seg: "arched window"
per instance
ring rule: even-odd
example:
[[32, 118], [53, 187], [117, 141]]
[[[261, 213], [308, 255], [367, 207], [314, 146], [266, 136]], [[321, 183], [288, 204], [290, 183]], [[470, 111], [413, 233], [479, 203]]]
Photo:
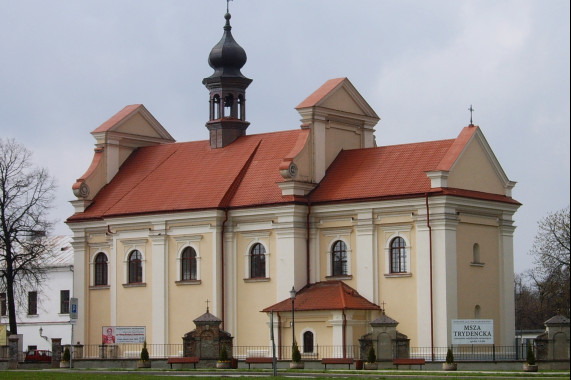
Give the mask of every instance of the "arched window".
[[250, 278], [266, 278], [266, 273], [265, 254], [266, 252], [264, 247], [261, 243], [257, 243], [251, 248], [250, 255]]
[[347, 247], [344, 241], [338, 240], [333, 245], [331, 258], [332, 262], [331, 269], [332, 267], [332, 276], [337, 276], [344, 275], [348, 274], [347, 269]]
[[307, 331], [303, 333], [303, 352], [306, 353], [313, 353], [314, 351], [314, 336], [313, 332], [309, 331]]
[[186, 247], [183, 251], [181, 258], [181, 281], [190, 280], [197, 280], [197, 268], [196, 251], [191, 247]]
[[215, 95], [212, 99], [212, 107], [211, 114], [212, 120], [216, 120], [220, 118], [220, 97], [219, 95]]
[[232, 112], [232, 110], [234, 102], [234, 98], [232, 94], [229, 94], [224, 97], [224, 112], [223, 117], [233, 117]]
[[478, 243], [475, 243], [473, 246], [473, 263], [477, 264], [480, 263], [481, 263], [480, 254], [480, 248]]
[[242, 95], [239, 95], [237, 99], [238, 111], [238, 119], [243, 120], [241, 121], [245, 120], [245, 106], [244, 99]]
[[390, 253], [391, 273], [407, 273], [406, 262], [406, 243], [402, 237], [395, 237], [390, 244]]
[[106, 255], [102, 251], [96, 255], [94, 262], [95, 263], [94, 272], [94, 286], [103, 285], [108, 285], [108, 271], [107, 262], [108, 260]]
[[134, 250], [134, 251], [130, 253], [128, 260], [128, 283], [142, 283], [143, 276], [142, 275], [142, 254], [138, 250]]

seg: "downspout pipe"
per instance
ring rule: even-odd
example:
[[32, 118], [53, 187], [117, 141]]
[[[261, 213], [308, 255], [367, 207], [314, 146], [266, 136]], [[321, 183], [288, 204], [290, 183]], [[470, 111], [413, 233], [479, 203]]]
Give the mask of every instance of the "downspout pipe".
[[346, 358], [347, 356], [346, 348], [347, 344], [346, 330], [347, 328], [347, 321], [345, 311], [343, 308], [342, 313], [343, 323], [342, 330], [342, 334], [343, 354], [343, 358]]
[[306, 242], [306, 285], [309, 285], [310, 281], [310, 222], [311, 204], [309, 200], [308, 199], [307, 207], [308, 207], [307, 211], [306, 224], [306, 231], [307, 235]]
[[434, 319], [433, 296], [433, 261], [432, 238], [432, 232], [430, 222], [430, 212], [428, 198], [430, 193], [426, 193], [425, 196], [426, 209], [427, 221], [427, 225], [429, 236], [429, 261], [430, 291], [430, 321], [431, 343], [431, 359], [434, 363], [435, 358], [434, 355]]
[[222, 325], [221, 327], [224, 331], [225, 317], [225, 263], [224, 259], [225, 255], [224, 247], [224, 243], [225, 225], [228, 220], [228, 210], [226, 207], [224, 210], [225, 215], [225, 219], [222, 223], [221, 230], [221, 313]]
[[278, 359], [282, 360], [282, 330], [281, 317], [279, 312], [277, 312], [278, 324]]

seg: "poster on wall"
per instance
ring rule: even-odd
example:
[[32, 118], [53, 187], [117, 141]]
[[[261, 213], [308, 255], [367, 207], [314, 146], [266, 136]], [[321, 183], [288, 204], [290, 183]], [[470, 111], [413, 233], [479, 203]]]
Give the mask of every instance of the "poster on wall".
[[494, 345], [494, 336], [493, 319], [482, 319], [466, 320], [452, 320], [452, 344], [455, 345], [469, 344]]
[[102, 326], [102, 344], [109, 344], [132, 343], [144, 343], [146, 331], [144, 326]]

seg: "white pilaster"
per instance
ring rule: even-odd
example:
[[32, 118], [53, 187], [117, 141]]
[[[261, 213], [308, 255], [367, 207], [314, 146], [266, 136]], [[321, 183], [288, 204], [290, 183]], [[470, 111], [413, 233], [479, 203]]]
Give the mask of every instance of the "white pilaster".
[[[332, 320], [328, 321], [332, 328], [332, 346], [343, 347], [343, 330], [344, 324], [342, 311], [333, 311], [332, 314], [333, 317]], [[341, 350], [334, 353], [333, 357], [342, 357], [342, 350]]]
[[86, 285], [91, 274], [87, 273], [89, 267], [86, 263], [86, 254], [88, 258], [89, 253], [86, 249], [86, 241], [83, 228], [77, 230], [73, 230], [73, 240], [72, 245], [74, 252], [73, 293], [73, 297], [78, 298], [78, 318], [74, 328], [74, 341], [85, 343], [87, 320], [86, 306], [88, 298], [88, 288]]
[[326, 164], [326, 120], [320, 120], [314, 119], [312, 128], [313, 146], [313, 156], [314, 164], [313, 162], [314, 170], [314, 183], [319, 183], [324, 176], [327, 169]]
[[106, 183], [110, 182], [118, 172], [120, 165], [120, 149], [119, 142], [116, 140], [108, 139], [105, 147], [106, 169]]
[[225, 225], [224, 240], [224, 256], [225, 268], [223, 269], [225, 272], [225, 314], [224, 329], [234, 337], [235, 343], [239, 342], [238, 331], [238, 322], [237, 318], [238, 312], [238, 305], [236, 301], [238, 296], [237, 289], [238, 274], [236, 271], [237, 266], [236, 259], [237, 259], [235, 234], [231, 226], [231, 222], [227, 221]]
[[307, 260], [306, 251], [306, 207], [302, 206], [293, 206], [279, 215], [276, 230], [277, 241], [276, 248], [276, 266], [280, 270], [276, 270], [275, 277], [277, 278], [276, 293], [276, 299], [280, 300], [285, 299], [290, 297], [289, 293], [293, 285], [297, 291], [306, 285]]
[[109, 254], [108, 277], [110, 300], [110, 322], [111, 326], [117, 326], [117, 296], [118, 286], [120, 286], [122, 279], [118, 277], [118, 271], [119, 263], [117, 260], [117, 242], [116, 235], [111, 235], [113, 236], [107, 238], [110, 243], [110, 249]]
[[499, 245], [498, 250], [500, 255], [499, 260], [500, 266], [499, 270], [500, 280], [499, 298], [500, 310], [500, 329], [501, 333], [498, 344], [503, 345], [512, 345], [515, 339], [515, 311], [514, 288], [514, 272], [513, 249], [513, 234], [515, 230], [510, 214], [508, 218], [500, 220], [499, 235]]
[[416, 275], [417, 297], [417, 344], [420, 347], [431, 347], [431, 304], [430, 283], [431, 279], [430, 274], [430, 232], [426, 223], [426, 219], [419, 219], [416, 223], [416, 258], [414, 267], [411, 267], [411, 271]]
[[430, 209], [430, 222], [432, 229], [433, 276], [434, 343], [435, 347], [445, 347], [449, 346], [451, 339], [450, 334], [451, 320], [458, 318], [458, 302], [457, 289], [458, 285], [457, 274], [456, 233], [457, 219], [454, 210], [448, 210], [443, 207], [434, 207]]
[[151, 277], [152, 284], [151, 288], [152, 292], [152, 308], [151, 312], [152, 318], [152, 344], [168, 344], [168, 270], [167, 266], [168, 251], [166, 230], [164, 224], [154, 225], [154, 227], [149, 234], [152, 244], [152, 263], [151, 267], [152, 279]]
[[377, 302], [377, 295], [375, 290], [378, 289], [378, 277], [376, 261], [376, 251], [374, 241], [373, 215], [371, 210], [359, 212], [356, 229], [356, 246], [353, 250], [353, 254], [351, 258], [356, 264], [354, 274], [357, 281], [357, 291], [365, 298], [372, 302]]
[[[222, 232], [223, 228], [227, 228], [228, 222], [227, 220], [225, 223], [226, 215], [224, 211], [219, 211], [216, 217], [217, 222], [215, 226], [211, 226], [212, 238], [212, 250], [211, 254], [212, 262], [212, 272], [209, 278], [213, 290], [210, 309], [210, 313], [222, 319], [222, 296], [221, 277], [223, 272], [222, 261], [222, 254], [224, 250], [222, 247]], [[226, 298], [229, 296], [226, 291], [225, 293]], [[226, 328], [226, 323], [224, 320], [224, 328]], [[227, 319], [225, 314], [223, 319]], [[226, 308], [225, 313], [228, 311]]]

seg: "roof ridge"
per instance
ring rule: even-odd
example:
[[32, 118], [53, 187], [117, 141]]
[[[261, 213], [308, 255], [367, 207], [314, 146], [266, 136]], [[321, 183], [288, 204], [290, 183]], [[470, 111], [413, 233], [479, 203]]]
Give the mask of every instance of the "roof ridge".
[[255, 155], [256, 155], [257, 151], [261, 144], [262, 139], [260, 139], [250, 155], [248, 159], [244, 164], [240, 171], [235, 178], [232, 183], [228, 188], [221, 200], [219, 206], [224, 208], [228, 207], [228, 206], [236, 193], [239, 187], [239, 186], [248, 170]]

